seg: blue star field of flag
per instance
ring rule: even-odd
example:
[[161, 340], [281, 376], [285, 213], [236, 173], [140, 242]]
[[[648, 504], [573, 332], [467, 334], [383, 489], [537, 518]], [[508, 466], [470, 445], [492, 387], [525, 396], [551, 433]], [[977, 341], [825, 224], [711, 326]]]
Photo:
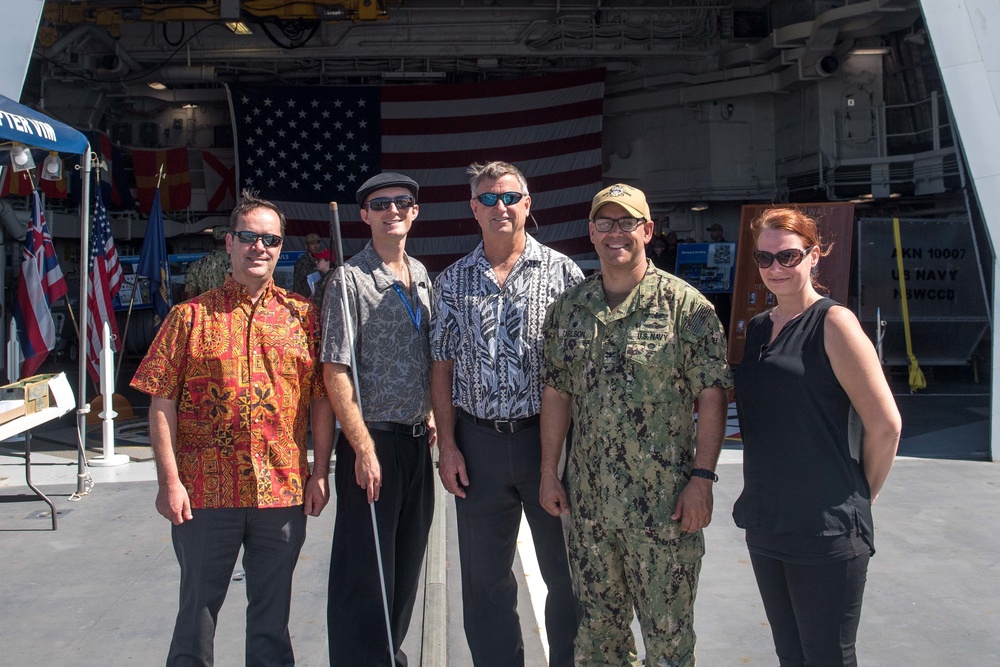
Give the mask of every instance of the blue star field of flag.
[[378, 87], [248, 87], [229, 86], [235, 126], [240, 189], [253, 189], [266, 199], [282, 201], [351, 203], [359, 185], [380, 171], [380, 144], [381, 130]]

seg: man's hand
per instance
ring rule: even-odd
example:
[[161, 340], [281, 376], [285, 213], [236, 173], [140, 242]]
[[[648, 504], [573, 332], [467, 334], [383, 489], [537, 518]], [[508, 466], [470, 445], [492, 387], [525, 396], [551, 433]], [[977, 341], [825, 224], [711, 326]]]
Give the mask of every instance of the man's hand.
[[437, 444], [437, 432], [435, 419], [433, 413], [431, 413], [426, 421], [427, 427], [428, 446], [432, 448]]
[[546, 511], [552, 515], [557, 517], [563, 514], [569, 514], [568, 499], [563, 485], [556, 476], [543, 474], [541, 478], [539, 496], [539, 502]]
[[305, 486], [304, 497], [304, 513], [308, 516], [313, 516], [318, 517], [329, 501], [329, 485], [327, 475], [315, 474], [310, 475]]
[[381, 468], [373, 445], [366, 449], [363, 454], [356, 453], [355, 471], [357, 484], [363, 489], [367, 490], [367, 499], [369, 504], [378, 500], [381, 486]]
[[671, 518], [675, 521], [680, 521], [682, 532], [689, 533], [694, 532], [709, 525], [711, 520], [714, 502], [713, 497], [712, 481], [698, 477], [692, 477], [679, 496], [675, 511]]
[[155, 503], [156, 510], [174, 525], [179, 525], [186, 521], [193, 520], [190, 499], [187, 491], [179, 479], [165, 484], [160, 484]]
[[466, 498], [464, 487], [468, 487], [469, 483], [464, 458], [461, 453], [455, 445], [440, 448], [439, 474], [443, 484], [447, 491], [460, 498]]

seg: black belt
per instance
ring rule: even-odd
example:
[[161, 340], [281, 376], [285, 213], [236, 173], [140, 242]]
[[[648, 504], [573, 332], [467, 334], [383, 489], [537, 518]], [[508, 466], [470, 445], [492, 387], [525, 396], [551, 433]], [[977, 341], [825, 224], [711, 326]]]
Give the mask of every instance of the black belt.
[[508, 433], [512, 434], [530, 428], [540, 425], [540, 416], [536, 414], [532, 416], [520, 419], [506, 420], [495, 420], [479, 418], [463, 410], [459, 410], [461, 416], [465, 419], [480, 426], [484, 426], [501, 433]]
[[427, 434], [427, 426], [425, 422], [420, 422], [410, 425], [391, 422], [365, 421], [366, 425], [369, 429], [393, 433], [398, 436], [405, 437], [420, 438]]

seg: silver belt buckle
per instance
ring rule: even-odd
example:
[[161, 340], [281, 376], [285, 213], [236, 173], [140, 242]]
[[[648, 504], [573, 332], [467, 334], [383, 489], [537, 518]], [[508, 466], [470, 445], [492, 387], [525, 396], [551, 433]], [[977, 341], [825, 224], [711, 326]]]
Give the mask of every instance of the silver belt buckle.
[[[494, 420], [494, 427], [497, 432], [504, 433], [512, 433], [512, 426], [513, 420]], [[506, 428], [501, 428], [502, 424], [506, 426]]]
[[426, 424], [421, 422], [411, 425], [411, 437], [415, 438], [419, 438], [424, 436], [427, 433]]

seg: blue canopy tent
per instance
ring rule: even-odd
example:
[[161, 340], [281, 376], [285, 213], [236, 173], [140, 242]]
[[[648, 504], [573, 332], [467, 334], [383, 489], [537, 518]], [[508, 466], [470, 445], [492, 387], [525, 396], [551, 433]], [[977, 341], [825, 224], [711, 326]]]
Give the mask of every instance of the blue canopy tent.
[[[86, 393], [86, 372], [87, 329], [81, 315], [87, 308], [89, 249], [89, 215], [91, 151], [90, 145], [85, 135], [71, 127], [10, 99], [0, 94], [0, 146], [5, 146], [9, 142], [18, 142], [26, 146], [81, 156], [82, 186], [80, 216], [80, 307], [81, 313], [79, 351], [79, 392], [77, 398], [78, 407], [82, 408]], [[85, 410], [77, 409], [78, 466], [77, 493], [83, 493], [86, 476], [85, 437]]]

